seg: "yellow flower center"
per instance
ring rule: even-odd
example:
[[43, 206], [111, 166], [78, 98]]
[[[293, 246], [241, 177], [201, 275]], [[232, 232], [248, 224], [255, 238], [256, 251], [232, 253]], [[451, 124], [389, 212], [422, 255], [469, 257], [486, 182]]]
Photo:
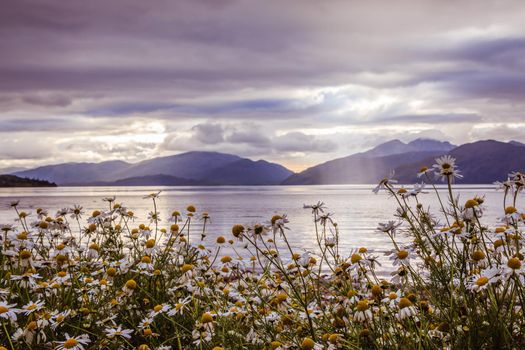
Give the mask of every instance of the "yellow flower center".
[[351, 259], [351, 263], [354, 264], [358, 262], [362, 259], [361, 255], [354, 253], [353, 255], [352, 253]]
[[521, 263], [519, 259], [514, 257], [508, 260], [507, 266], [512, 269], [515, 270], [519, 269], [521, 267]]
[[314, 347], [315, 346], [315, 342], [310, 338], [304, 338], [303, 342], [302, 340], [301, 349], [304, 350], [312, 350]]
[[483, 286], [487, 284], [489, 280], [487, 277], [483, 276], [482, 276], [478, 278], [475, 283], [478, 286]]
[[201, 318], [201, 322], [204, 323], [208, 323], [213, 322], [213, 316], [209, 313], [204, 313]]
[[409, 254], [408, 251], [402, 250], [398, 252], [397, 253], [397, 257], [402, 260], [407, 258]]
[[132, 290], [136, 288], [137, 286], [137, 282], [132, 279], [131, 279], [126, 282], [125, 287], [128, 289], [132, 289]]
[[79, 342], [75, 339], [72, 338], [67, 340], [64, 343], [64, 348], [69, 349], [75, 347], [78, 343]]
[[468, 200], [467, 200], [465, 204], [465, 208], [472, 208], [478, 205], [479, 205], [478, 201], [474, 199], [470, 199]]
[[477, 250], [472, 253], [472, 259], [476, 261], [479, 261], [485, 258], [485, 254], [484, 252], [480, 250]]
[[9, 310], [8, 308], [4, 306], [0, 306], [0, 314], [3, 314], [8, 312]]
[[238, 237], [243, 233], [245, 229], [243, 225], [237, 224], [232, 227], [232, 233], [234, 237]]
[[30, 251], [26, 250], [22, 250], [24, 251], [21, 251], [19, 255], [20, 255], [20, 258], [26, 260], [24, 259], [29, 259], [32, 255]]
[[373, 285], [371, 289], [372, 294], [376, 296], [381, 295], [382, 293], [382, 288], [378, 285]]
[[22, 232], [17, 235], [17, 239], [21, 240], [25, 240], [29, 237], [28, 236], [27, 232], [23, 231], [25, 232]]
[[155, 241], [154, 239], [150, 239], [146, 241], [146, 247], [151, 249], [152, 248], [155, 246]]
[[518, 210], [513, 206], [509, 206], [505, 208], [505, 214], [507, 214], [507, 215], [515, 213]]
[[408, 307], [412, 305], [412, 302], [407, 298], [401, 298], [398, 305], [399, 305], [399, 308], [402, 309]]
[[271, 224], [274, 225], [275, 225], [275, 224], [277, 221], [282, 219], [282, 216], [278, 215], [274, 215], [271, 219]]
[[362, 300], [357, 303], [357, 311], [364, 311], [368, 309], [368, 301], [366, 300]]
[[181, 267], [181, 271], [184, 273], [185, 273], [193, 269], [193, 265], [189, 264], [185, 264]]
[[271, 349], [274, 350], [281, 346], [282, 344], [281, 342], [277, 341], [272, 341], [270, 344]]

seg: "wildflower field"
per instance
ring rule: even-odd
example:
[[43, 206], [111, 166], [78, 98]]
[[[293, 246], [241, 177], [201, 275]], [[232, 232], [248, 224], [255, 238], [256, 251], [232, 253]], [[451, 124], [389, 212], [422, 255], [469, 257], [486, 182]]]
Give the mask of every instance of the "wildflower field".
[[[135, 223], [136, 215], [113, 198], [106, 198], [106, 208], [87, 213], [78, 205], [50, 215], [43, 207], [32, 214], [23, 210], [24, 204], [12, 202], [14, 223], [0, 225], [0, 349], [305, 349], [473, 349], [486, 348], [517, 349], [525, 347], [523, 227], [525, 216], [518, 208], [519, 193], [525, 185], [525, 174], [513, 172], [503, 184], [501, 221], [483, 223], [483, 197], [460, 199], [454, 194], [453, 179], [461, 176], [453, 158], [441, 157], [432, 167], [420, 169], [418, 176], [428, 184], [409, 189], [397, 185], [391, 177], [383, 180], [373, 191], [387, 191], [399, 206], [392, 221], [379, 224], [378, 231], [392, 239], [392, 250], [388, 252], [393, 272], [389, 275], [376, 274], [377, 258], [372, 247], [357, 247], [352, 251], [340, 251], [338, 226], [322, 203], [304, 206], [312, 212], [312, 226], [319, 246], [313, 252], [298, 251], [288, 243], [287, 215], [276, 215], [267, 222], [253, 225], [238, 224], [214, 241], [207, 240], [208, 215], [189, 205], [183, 213], [174, 211], [169, 218], [161, 218], [156, 207], [157, 193], [146, 196], [152, 206], [147, 225]], [[438, 196], [441, 208], [431, 213], [421, 196]], [[448, 195], [442, 196], [432, 184], [437, 178], [448, 185]]]

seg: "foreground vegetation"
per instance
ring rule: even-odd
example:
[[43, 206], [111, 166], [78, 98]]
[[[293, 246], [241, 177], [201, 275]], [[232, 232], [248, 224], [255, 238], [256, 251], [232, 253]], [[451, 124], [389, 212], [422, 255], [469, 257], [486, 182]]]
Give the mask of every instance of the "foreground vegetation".
[[[523, 309], [525, 294], [525, 277], [522, 233], [524, 217], [516, 208], [518, 196], [525, 183], [524, 174], [514, 173], [500, 186], [504, 189], [501, 222], [482, 224], [484, 198], [471, 198], [459, 204], [452, 185], [454, 178], [461, 176], [452, 157], [442, 157], [433, 167], [421, 169], [419, 176], [431, 184], [436, 175], [448, 185], [448, 193], [444, 198], [436, 191], [442, 209], [434, 214], [422, 205], [419, 197], [426, 192], [421, 184], [411, 189], [396, 186], [393, 178], [384, 179], [374, 191], [386, 190], [399, 205], [395, 220], [379, 224], [378, 231], [392, 239], [392, 250], [387, 253], [394, 269], [391, 276], [376, 275], [377, 257], [365, 246], [350, 252], [340, 250], [338, 226], [321, 203], [304, 207], [311, 211], [318, 247], [315, 252], [298, 251], [287, 242], [287, 216], [274, 216], [268, 222], [249, 226], [235, 225], [228, 236], [209, 242], [205, 231], [210, 217], [190, 205], [184, 213], [174, 212], [162, 221], [156, 207], [158, 193], [147, 196], [154, 210], [149, 213], [149, 226], [134, 224], [135, 214], [112, 198], [106, 198], [107, 209], [86, 214], [78, 205], [51, 215], [42, 208], [31, 214], [22, 210], [18, 202], [11, 203], [17, 218], [15, 224], [1, 225], [0, 276], [0, 349], [274, 349], [429, 348], [521, 348], [525, 346]], [[248, 250], [248, 260], [245, 251], [230, 256], [224, 253], [226, 245], [229, 251]]]

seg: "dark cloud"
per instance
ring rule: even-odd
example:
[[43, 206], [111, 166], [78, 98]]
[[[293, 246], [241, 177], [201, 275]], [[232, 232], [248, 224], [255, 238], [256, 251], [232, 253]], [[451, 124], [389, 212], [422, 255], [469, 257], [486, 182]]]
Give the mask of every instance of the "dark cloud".
[[225, 129], [219, 124], [198, 124], [193, 127], [192, 130], [195, 134], [194, 135], [197, 140], [204, 144], [215, 144], [223, 142], [224, 138], [223, 134]]
[[45, 106], [54, 107], [52, 106], [64, 107], [69, 106], [73, 101], [67, 96], [61, 95], [51, 94], [49, 95], [30, 95], [22, 97], [22, 101], [31, 104]]
[[481, 121], [483, 119], [480, 115], [473, 113], [447, 113], [441, 114], [435, 113], [437, 114], [424, 114], [406, 115], [402, 115], [386, 116], [377, 118], [371, 122], [375, 123], [380, 122], [387, 124], [412, 123], [435, 124], [444, 124], [467, 123], [473, 123]]
[[299, 132], [291, 132], [275, 138], [274, 141], [275, 147], [277, 151], [292, 152], [312, 152], [327, 153], [333, 151], [337, 149], [337, 144], [329, 140], [323, 140], [316, 137]]
[[228, 141], [235, 144], [250, 144], [254, 145], [258, 147], [268, 148], [271, 144], [271, 140], [266, 134], [261, 131], [263, 130], [260, 126], [258, 127], [254, 126], [253, 129], [239, 130], [234, 130], [227, 138]]

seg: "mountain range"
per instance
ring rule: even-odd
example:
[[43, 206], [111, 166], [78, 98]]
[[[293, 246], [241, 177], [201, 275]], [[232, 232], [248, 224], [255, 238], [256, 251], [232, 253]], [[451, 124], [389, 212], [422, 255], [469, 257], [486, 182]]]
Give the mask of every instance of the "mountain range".
[[188, 152], [171, 156], [155, 158], [136, 163], [129, 163], [122, 161], [109, 161], [98, 163], [67, 163], [44, 166], [33, 169], [15, 172], [12, 174], [17, 176], [52, 181], [60, 185], [106, 185], [110, 186], [155, 185], [278, 185], [294, 173], [280, 165], [262, 160], [255, 161], [234, 155], [215, 152]]
[[155, 158], [136, 163], [130, 163], [116, 160], [97, 163], [64, 163], [39, 167], [32, 169], [13, 172], [16, 176], [53, 182], [59, 185], [134, 186], [142, 185], [161, 186], [227, 185], [295, 185], [375, 183], [393, 171], [400, 183], [413, 183], [418, 181], [416, 174], [422, 166], [433, 166], [436, 157], [447, 154], [455, 157], [464, 177], [456, 181], [460, 183], [491, 183], [498, 180], [505, 180], [509, 171], [525, 171], [525, 144], [516, 141], [502, 142], [491, 140], [479, 141], [458, 146], [445, 142], [428, 139], [418, 139], [408, 143], [397, 140], [390, 140], [367, 151], [332, 160], [309, 168], [299, 173], [294, 173], [281, 165], [263, 160], [256, 161], [230, 154], [214, 152], [189, 152], [171, 156]]

